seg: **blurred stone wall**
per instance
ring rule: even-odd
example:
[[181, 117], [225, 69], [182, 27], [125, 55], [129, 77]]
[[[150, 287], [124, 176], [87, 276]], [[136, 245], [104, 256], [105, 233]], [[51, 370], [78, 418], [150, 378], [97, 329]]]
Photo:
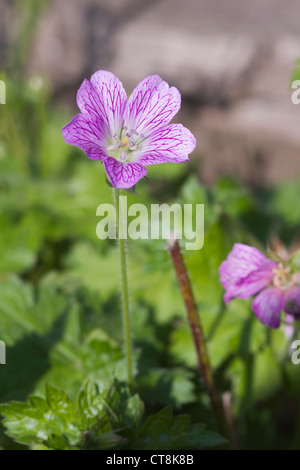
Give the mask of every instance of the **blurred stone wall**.
[[[171, 84], [179, 88], [183, 96], [182, 115], [175, 117], [193, 130], [198, 140], [198, 149], [193, 158], [201, 158], [201, 178], [209, 183], [221, 174], [235, 174], [252, 184], [267, 184], [300, 175], [300, 107], [291, 103], [290, 79], [295, 59], [300, 55], [300, 0], [253, 0], [246, 2], [237, 0], [49, 0], [38, 22], [26, 66], [26, 74], [40, 73], [49, 78], [58, 99], [74, 99], [74, 92], [84, 77], [88, 77], [97, 69], [108, 69], [117, 74], [130, 91], [146, 74], [158, 73]], [[22, 26], [11, 1], [1, 0], [0, 33], [1, 66], [5, 65], [7, 51], [11, 50]]]

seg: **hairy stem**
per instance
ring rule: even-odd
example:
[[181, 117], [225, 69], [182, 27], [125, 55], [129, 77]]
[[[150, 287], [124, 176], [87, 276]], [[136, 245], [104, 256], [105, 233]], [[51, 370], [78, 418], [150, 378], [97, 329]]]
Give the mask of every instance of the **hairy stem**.
[[115, 188], [113, 190], [116, 213], [117, 227], [117, 235], [119, 250], [120, 264], [121, 284], [122, 312], [123, 322], [124, 344], [126, 360], [127, 382], [131, 389], [133, 380], [132, 365], [132, 351], [131, 328], [131, 324], [129, 302], [128, 274], [127, 267], [127, 260], [126, 241], [124, 232], [122, 209], [120, 202], [120, 190]]
[[204, 335], [191, 285], [184, 261], [181, 252], [178, 241], [174, 238], [173, 238], [168, 241], [168, 248], [175, 270], [180, 289], [186, 308], [189, 324], [195, 345], [200, 372], [203, 378], [206, 389], [210, 399], [211, 407], [217, 423], [219, 431], [223, 436], [229, 439], [229, 433], [222, 404], [216, 387], [210, 362], [208, 352]]

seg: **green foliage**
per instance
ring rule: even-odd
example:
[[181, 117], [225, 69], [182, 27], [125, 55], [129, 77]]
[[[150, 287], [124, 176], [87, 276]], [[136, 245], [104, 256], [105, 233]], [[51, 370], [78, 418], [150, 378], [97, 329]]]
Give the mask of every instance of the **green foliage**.
[[79, 450], [124, 449], [155, 449], [206, 448], [219, 446], [227, 442], [215, 433], [206, 431], [205, 425], [197, 424], [192, 426], [188, 415], [180, 415], [173, 417], [172, 410], [167, 408], [150, 417], [142, 424], [144, 412], [144, 406], [138, 395], [131, 395], [127, 388], [115, 381], [113, 385], [102, 384], [94, 384], [89, 381], [83, 385], [75, 401], [68, 397], [65, 392], [55, 387], [47, 385], [45, 398], [38, 396], [30, 396], [27, 403], [15, 402], [0, 405], [0, 412], [4, 417], [3, 423], [6, 427], [8, 435], [21, 444], [28, 445], [35, 449], [54, 450]]
[[47, 381], [68, 389], [70, 393], [75, 392], [86, 377], [96, 377], [101, 369], [101, 376], [109, 377], [113, 371], [122, 379], [123, 375], [122, 369], [123, 355], [119, 347], [99, 328], [92, 331], [85, 328], [85, 321], [80, 305], [75, 297], [68, 297], [49, 285], [35, 291], [31, 285], [22, 282], [15, 277], [2, 283], [0, 295], [1, 339], [6, 342], [8, 360], [6, 366], [1, 369], [0, 395], [2, 400], [13, 399], [24, 399], [28, 393], [34, 390], [42, 390]]
[[202, 424], [197, 424], [191, 425], [191, 418], [187, 415], [180, 415], [173, 417], [171, 408], [165, 408], [158, 413], [148, 418], [138, 433], [135, 441], [129, 447], [129, 449], [162, 450], [175, 449], [200, 449], [224, 445], [227, 441], [218, 435], [212, 432], [206, 431], [206, 426]]
[[[215, 425], [197, 366], [196, 356], [182, 301], [164, 240], [138, 240], [129, 243], [129, 266], [135, 352], [134, 362], [136, 394], [132, 395], [123, 385], [125, 371], [119, 308], [119, 271], [114, 241], [98, 240], [96, 236], [97, 217], [96, 211], [98, 204], [112, 202], [111, 191], [105, 180], [103, 168], [98, 162], [88, 161], [82, 152], [65, 144], [61, 136], [61, 129], [71, 116], [53, 100], [46, 79], [35, 77], [21, 81], [0, 75], [6, 81], [11, 104], [1, 107], [0, 155], [0, 337], [7, 345], [7, 365], [0, 365], [0, 409], [9, 439], [0, 428], [0, 448], [15, 449], [19, 444], [36, 449], [200, 449], [223, 445], [224, 440], [214, 433]], [[174, 202], [205, 205], [205, 242], [202, 250], [183, 252], [193, 286], [217, 382], [221, 391], [232, 393], [236, 432], [242, 448], [299, 448], [298, 434], [300, 410], [298, 400], [300, 386], [298, 369], [290, 360], [290, 341], [285, 335], [284, 325], [277, 331], [271, 331], [259, 323], [251, 310], [251, 301], [236, 300], [226, 307], [223, 301], [223, 289], [219, 281], [219, 267], [236, 241], [263, 249], [275, 233], [288, 245], [298, 241], [300, 210], [296, 203], [300, 196], [299, 181], [282, 183], [272, 188], [253, 191], [232, 178], [222, 177], [212, 186], [201, 185], [193, 167], [196, 157], [187, 165], [159, 165], [148, 168], [151, 182], [141, 181], [136, 192], [128, 195], [129, 203], [144, 203], [149, 209], [151, 203]], [[34, 6], [37, 1], [31, 0], [28, 21], [35, 26]], [[293, 272], [299, 271], [299, 252], [291, 258]], [[25, 51], [20, 43], [19, 65], [21, 73]], [[24, 48], [31, 44], [28, 36]]]
[[76, 402], [71, 399], [62, 391], [47, 384], [45, 399], [37, 396], [30, 396], [27, 404], [18, 402], [12, 402], [7, 405], [0, 405], [0, 412], [5, 418], [3, 423], [8, 429], [8, 434], [18, 442], [40, 448], [55, 449], [59, 450], [112, 448], [126, 440], [114, 433], [114, 428], [134, 426], [140, 419], [143, 412], [143, 406], [136, 396], [129, 397], [124, 390], [118, 391], [117, 385], [110, 387], [97, 387], [88, 381], [80, 391]]

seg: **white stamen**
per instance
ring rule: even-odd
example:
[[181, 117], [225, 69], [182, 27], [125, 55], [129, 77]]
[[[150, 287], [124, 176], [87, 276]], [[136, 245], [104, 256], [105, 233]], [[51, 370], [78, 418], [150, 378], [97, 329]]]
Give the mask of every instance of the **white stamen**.
[[120, 153], [120, 160], [124, 162], [126, 161], [126, 153], [123, 149]]
[[131, 142], [129, 149], [130, 150], [136, 150], [137, 148], [137, 144], [133, 142]]
[[109, 152], [114, 150], [118, 147], [115, 145], [110, 145], [107, 147], [107, 151]]
[[131, 133], [126, 133], [126, 135], [129, 139], [132, 135]]
[[117, 133], [113, 135], [114, 140], [115, 139], [118, 139], [119, 138], [119, 134]]
[[117, 148], [122, 148], [122, 142], [119, 142], [117, 146], [119, 147]]

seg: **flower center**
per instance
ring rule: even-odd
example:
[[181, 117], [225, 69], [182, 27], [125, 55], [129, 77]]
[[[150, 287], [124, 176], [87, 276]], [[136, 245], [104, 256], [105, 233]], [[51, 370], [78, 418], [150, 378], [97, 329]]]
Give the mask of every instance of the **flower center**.
[[273, 279], [273, 283], [275, 287], [282, 288], [286, 288], [290, 287], [293, 283], [293, 277], [291, 274], [291, 270], [290, 268], [285, 266], [281, 263], [277, 267], [273, 269], [274, 276]]
[[136, 151], [141, 149], [141, 144], [145, 138], [143, 134], [140, 134], [134, 129], [129, 130], [127, 126], [122, 125], [120, 133], [116, 134], [111, 137], [108, 137], [106, 150], [108, 155], [109, 156], [123, 163], [128, 162], [133, 162], [136, 158]]

